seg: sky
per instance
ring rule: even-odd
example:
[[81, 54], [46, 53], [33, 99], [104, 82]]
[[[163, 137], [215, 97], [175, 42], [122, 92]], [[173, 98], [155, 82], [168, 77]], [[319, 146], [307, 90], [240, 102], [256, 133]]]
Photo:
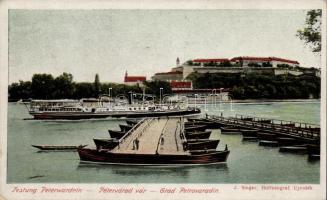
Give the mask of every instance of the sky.
[[274, 56], [299, 61], [302, 67], [320, 67], [320, 56], [312, 53], [296, 35], [297, 30], [304, 27], [307, 10], [153, 10], [118, 10], [110, 9], [106, 10], [9, 10], [9, 83], [30, 80], [34, 73], [48, 73], [56, 77], [64, 72], [71, 73], [75, 82], [94, 82], [95, 74], [99, 74], [100, 82], [115, 82], [122, 83], [126, 69], [129, 75], [142, 75], [150, 79], [155, 73], [170, 71], [176, 64], [176, 58], [179, 57], [182, 63], [190, 59], [203, 58], [231, 58], [237, 56]]

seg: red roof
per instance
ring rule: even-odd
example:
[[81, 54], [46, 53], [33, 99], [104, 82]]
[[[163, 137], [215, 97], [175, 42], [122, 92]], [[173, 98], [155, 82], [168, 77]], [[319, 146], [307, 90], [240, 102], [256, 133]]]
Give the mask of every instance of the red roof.
[[169, 74], [167, 75], [172, 74], [181, 74], [184, 72], [176, 71], [172, 71], [170, 72], [161, 72], [154, 74], [157, 75], [164, 75]]
[[230, 60], [226, 58], [220, 58], [218, 59], [196, 59], [192, 61], [195, 62], [204, 63], [209, 62], [227, 62]]
[[299, 62], [297, 61], [285, 59], [274, 57], [250, 57], [247, 56], [243, 57], [235, 57], [230, 60], [231, 61], [245, 60], [250, 61], [269, 62], [274, 61], [286, 62], [294, 64], [299, 64]]
[[276, 61], [287, 62], [295, 64], [299, 64], [299, 62], [298, 61], [290, 60], [281, 58], [273, 57], [269, 57], [273, 60]]
[[146, 77], [144, 76], [125, 76], [124, 81], [125, 82], [141, 82], [146, 81]]
[[188, 82], [184, 81], [185, 82], [181, 81], [172, 81], [171, 84], [171, 88], [192, 88], [192, 82]]

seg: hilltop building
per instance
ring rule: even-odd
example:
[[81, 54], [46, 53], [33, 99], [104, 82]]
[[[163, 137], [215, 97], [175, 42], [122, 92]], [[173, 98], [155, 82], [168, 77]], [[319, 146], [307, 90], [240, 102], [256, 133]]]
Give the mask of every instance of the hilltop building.
[[242, 75], [251, 74], [276, 75], [285, 74], [292, 74], [297, 76], [303, 74], [315, 74], [316, 76], [320, 76], [320, 70], [313, 68], [306, 68], [300, 67], [300, 63], [297, 61], [288, 59], [273, 57], [255, 57], [243, 56], [239, 57], [235, 57], [230, 59], [226, 58], [195, 59], [187, 61], [181, 65], [178, 57], [176, 63], [176, 67], [172, 68], [170, 72], [162, 72], [154, 74], [152, 78], [153, 80], [170, 81], [178, 81], [187, 80], [187, 77], [192, 73], [198, 73], [202, 74], [207, 73], [214, 73], [237, 74], [244, 74]]
[[146, 77], [144, 76], [128, 76], [128, 74], [126, 70], [124, 80], [124, 84], [129, 85], [137, 85], [142, 86], [144, 81], [146, 81]]

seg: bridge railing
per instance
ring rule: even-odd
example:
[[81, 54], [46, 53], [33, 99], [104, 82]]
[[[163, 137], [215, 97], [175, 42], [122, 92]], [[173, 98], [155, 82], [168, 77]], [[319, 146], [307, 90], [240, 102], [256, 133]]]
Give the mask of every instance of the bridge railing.
[[243, 127], [270, 131], [278, 131], [278, 132], [292, 135], [302, 137], [310, 138], [314, 139], [316, 138], [320, 138], [320, 132], [316, 131], [314, 131], [311, 129], [307, 129], [298, 127], [281, 125], [282, 124], [268, 123], [263, 123], [260, 121], [254, 120], [253, 121], [254, 117], [252, 117], [252, 120], [247, 120], [251, 118], [235, 118], [231, 117], [227, 118], [220, 116], [211, 116], [211, 118], [218, 120], [228, 125], [232, 125], [243, 126]]

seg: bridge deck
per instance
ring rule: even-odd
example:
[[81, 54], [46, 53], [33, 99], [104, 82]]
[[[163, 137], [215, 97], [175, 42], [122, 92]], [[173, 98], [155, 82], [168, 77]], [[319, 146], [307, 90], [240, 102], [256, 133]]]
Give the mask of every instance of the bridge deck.
[[[167, 118], [157, 118], [147, 119], [134, 130], [122, 141], [120, 145], [113, 149], [113, 152], [118, 153], [124, 153], [147, 154], [188, 154], [188, 152], [183, 150], [183, 142], [180, 137], [181, 123], [180, 121], [184, 118], [171, 117]], [[137, 138], [138, 142], [138, 149], [135, 142]]]

